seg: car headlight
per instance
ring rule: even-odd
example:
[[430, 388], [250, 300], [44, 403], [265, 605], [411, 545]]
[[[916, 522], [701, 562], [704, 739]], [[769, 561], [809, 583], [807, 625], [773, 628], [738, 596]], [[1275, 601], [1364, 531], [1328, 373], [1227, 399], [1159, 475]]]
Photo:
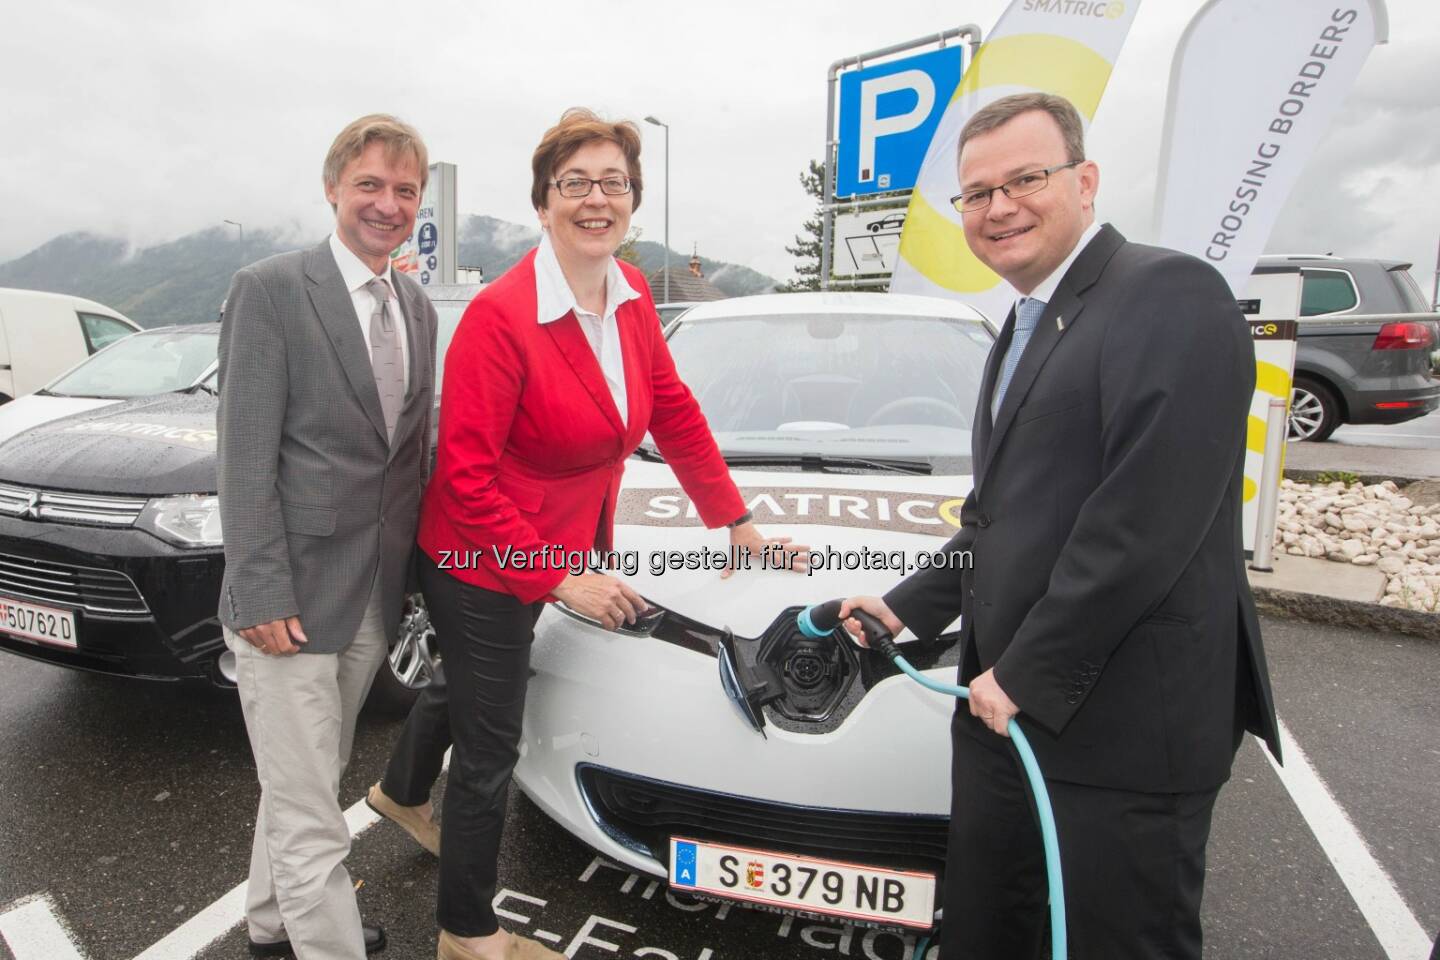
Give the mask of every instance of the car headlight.
[[136, 527], [146, 531], [168, 543], [188, 548], [215, 547], [223, 545], [218, 497], [213, 495], [183, 495], [150, 499], [136, 521]]

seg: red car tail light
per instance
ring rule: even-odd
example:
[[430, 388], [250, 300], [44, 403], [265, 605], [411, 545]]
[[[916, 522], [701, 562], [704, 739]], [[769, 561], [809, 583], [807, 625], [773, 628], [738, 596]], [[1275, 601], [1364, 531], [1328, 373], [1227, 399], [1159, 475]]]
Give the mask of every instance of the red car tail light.
[[1428, 326], [1421, 322], [1410, 321], [1387, 323], [1383, 325], [1372, 345], [1372, 350], [1421, 349], [1431, 346], [1433, 338]]

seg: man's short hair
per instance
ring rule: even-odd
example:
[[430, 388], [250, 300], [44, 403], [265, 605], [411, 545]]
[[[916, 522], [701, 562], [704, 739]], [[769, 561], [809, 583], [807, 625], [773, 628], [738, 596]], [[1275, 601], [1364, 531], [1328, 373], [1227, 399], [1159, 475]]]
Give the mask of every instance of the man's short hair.
[[1040, 111], [1051, 116], [1059, 128], [1065, 145], [1068, 162], [1085, 160], [1083, 123], [1078, 112], [1071, 102], [1060, 96], [1039, 92], [1011, 95], [996, 100], [975, 113], [964, 125], [960, 134], [956, 158], [970, 139], [992, 131], [1025, 112]]
[[428, 152], [419, 131], [390, 114], [370, 114], [353, 121], [337, 135], [326, 156], [323, 169], [323, 181], [327, 189], [336, 186], [345, 167], [361, 155], [371, 142], [380, 141], [385, 147], [387, 156], [392, 163], [405, 154], [409, 154], [417, 164], [422, 192], [428, 181]]
[[626, 160], [633, 199], [633, 210], [639, 210], [642, 195], [640, 158], [641, 138], [638, 126], [632, 121], [608, 122], [587, 108], [573, 107], [565, 111], [557, 124], [546, 131], [532, 156], [532, 206], [538, 210], [547, 208], [547, 193], [555, 174], [575, 153], [588, 144], [599, 141], [612, 142], [620, 149]]

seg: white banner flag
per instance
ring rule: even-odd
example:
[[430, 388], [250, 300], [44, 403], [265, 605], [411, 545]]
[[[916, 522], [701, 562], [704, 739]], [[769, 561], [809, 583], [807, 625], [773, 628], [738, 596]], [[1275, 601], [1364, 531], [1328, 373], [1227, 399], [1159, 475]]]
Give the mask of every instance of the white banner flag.
[[1179, 42], [1172, 69], [1157, 191], [1156, 243], [1204, 258], [1218, 268], [1237, 295], [1243, 288], [1302, 169], [1351, 88], [1373, 45], [1387, 41], [1388, 21], [1384, 0], [1336, 3], [1332, 0], [1212, 0], [1195, 15]]
[[959, 133], [970, 116], [994, 100], [1016, 93], [1045, 92], [1067, 97], [1076, 107], [1089, 127], [1140, 4], [1139, 0], [1100, 0], [1084, 3], [1013, 0], [964, 74], [930, 144], [909, 204], [890, 291], [960, 299], [1001, 323], [1015, 297], [1014, 289], [981, 263], [967, 248], [960, 214], [949, 202], [959, 192], [957, 152]]

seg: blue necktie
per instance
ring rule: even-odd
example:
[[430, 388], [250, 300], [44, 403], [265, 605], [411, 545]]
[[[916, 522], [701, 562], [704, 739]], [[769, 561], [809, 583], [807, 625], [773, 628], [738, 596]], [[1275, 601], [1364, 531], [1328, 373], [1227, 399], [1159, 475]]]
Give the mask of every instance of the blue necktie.
[[1035, 298], [1021, 298], [1017, 303], [1014, 329], [1011, 342], [1004, 358], [999, 382], [994, 394], [992, 405], [992, 420], [996, 417], [1006, 391], [1017, 368], [1024, 350], [1047, 304]]

